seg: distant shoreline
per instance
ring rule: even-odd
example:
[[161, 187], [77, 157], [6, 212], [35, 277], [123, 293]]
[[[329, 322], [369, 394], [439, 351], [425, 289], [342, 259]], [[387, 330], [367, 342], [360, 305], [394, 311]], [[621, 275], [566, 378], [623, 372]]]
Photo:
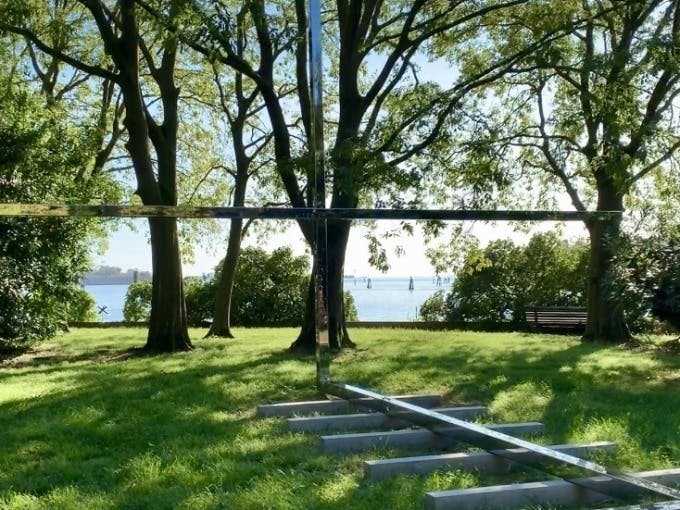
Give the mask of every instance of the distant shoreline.
[[[132, 275], [121, 275], [109, 276], [95, 275], [93, 276], [84, 276], [80, 281], [83, 286], [108, 285], [129, 285], [135, 281]], [[151, 278], [140, 274], [137, 281], [150, 281]]]
[[[128, 285], [134, 282], [132, 275], [125, 274], [108, 276], [100, 275], [84, 276], [80, 281], [82, 285], [87, 286], [112, 285]], [[403, 280], [408, 281], [410, 277], [407, 275], [392, 275], [364, 276], [344, 275], [345, 280], [365, 281], [368, 279], [375, 281], [388, 281]], [[417, 281], [430, 280], [435, 280], [436, 276], [427, 276], [417, 275], [412, 277]], [[138, 281], [151, 281], [151, 276], [147, 273], [139, 274]], [[448, 284], [452, 278], [448, 276], [441, 276], [441, 281]]]
[[90, 279], [83, 279], [80, 283], [84, 286], [90, 286], [113, 285], [128, 285], [132, 283], [132, 280], [124, 279], [115, 279], [103, 281], [98, 281]]

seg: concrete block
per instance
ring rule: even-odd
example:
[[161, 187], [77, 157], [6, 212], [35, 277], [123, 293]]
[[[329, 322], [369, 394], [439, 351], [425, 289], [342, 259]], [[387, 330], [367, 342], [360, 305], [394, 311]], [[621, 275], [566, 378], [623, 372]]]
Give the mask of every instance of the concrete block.
[[[340, 415], [290, 418], [286, 421], [291, 431], [304, 432], [330, 432], [348, 430], [360, 430], [384, 428], [393, 429], [412, 426], [413, 422], [408, 420], [408, 416], [416, 416], [412, 412], [399, 412], [389, 415], [374, 412]], [[488, 408], [481, 406], [468, 406], [466, 407], [440, 408], [432, 409], [443, 414], [465, 420], [470, 420], [488, 414]]]
[[[624, 498], [640, 493], [640, 489], [632, 485], [603, 476], [580, 478], [573, 481], [556, 480], [443, 491], [426, 493], [426, 508], [430, 510], [439, 510], [452, 509], [459, 510], [496, 509], [509, 510], [515, 508], [523, 508], [530, 505], [590, 505], [609, 500], [605, 493], [617, 494]], [[680, 468], [635, 473], [636, 476], [666, 485], [673, 485], [680, 482]]]
[[642, 504], [629, 506], [603, 509], [601, 510], [680, 510], [680, 501], [676, 500], [662, 502]]
[[[362, 401], [370, 401], [370, 398], [363, 398], [350, 400], [338, 399], [313, 401], [293, 402], [288, 402], [272, 404], [262, 404], [257, 406], [256, 413], [256, 417], [289, 417], [301, 415], [310, 415], [319, 414], [323, 415], [342, 414], [349, 413], [356, 409], [366, 410], [366, 406], [362, 406]], [[428, 408], [435, 407], [441, 405], [441, 395], [429, 394], [427, 395], [410, 395], [396, 396], [392, 397], [420, 406]]]
[[[442, 448], [451, 447], [459, 442], [445, 434], [455, 432], [456, 437], [463, 441], [467, 438], [477, 437], [474, 433], [458, 427], [441, 428], [437, 433], [423, 428], [384, 432], [345, 434], [322, 436], [319, 441], [322, 451], [326, 453], [354, 453], [369, 450], [375, 448], [393, 448], [403, 450], [425, 450], [433, 448]], [[544, 430], [543, 424], [534, 422], [510, 424], [490, 425], [487, 428], [515, 436], [541, 434]]]
[[[525, 449], [518, 449], [497, 450], [502, 456], [487, 452], [459, 453], [452, 453], [389, 459], [369, 460], [364, 462], [364, 477], [371, 480], [378, 480], [396, 476], [400, 474], [411, 475], [423, 475], [439, 470], [454, 470], [458, 469], [490, 473], [501, 473], [510, 469], [515, 462], [523, 463], [536, 461], [541, 457]], [[596, 451], [611, 450], [615, 449], [615, 444], [611, 442], [594, 442], [582, 444], [552, 445], [548, 447], [560, 452], [584, 458]], [[513, 460], [506, 458], [511, 456]]]

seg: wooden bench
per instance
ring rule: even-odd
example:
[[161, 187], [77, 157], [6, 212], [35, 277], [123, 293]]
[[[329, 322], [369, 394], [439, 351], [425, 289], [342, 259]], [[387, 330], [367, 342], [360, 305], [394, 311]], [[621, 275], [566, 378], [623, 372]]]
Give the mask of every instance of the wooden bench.
[[525, 320], [530, 327], [543, 330], [560, 331], [581, 332], [585, 330], [587, 318], [587, 309], [584, 307], [532, 307], [525, 310]]

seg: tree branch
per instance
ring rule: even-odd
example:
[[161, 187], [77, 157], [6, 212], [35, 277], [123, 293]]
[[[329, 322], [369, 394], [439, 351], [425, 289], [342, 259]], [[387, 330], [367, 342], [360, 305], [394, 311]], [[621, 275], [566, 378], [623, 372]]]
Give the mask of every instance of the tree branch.
[[543, 140], [541, 146], [541, 150], [552, 171], [552, 173], [560, 179], [565, 187], [568, 194], [575, 208], [580, 211], [584, 211], [587, 209], [578, 195], [578, 193], [562, 167], [556, 159], [551, 149], [550, 138], [546, 129], [546, 119], [543, 102], [543, 90], [545, 82], [541, 80], [537, 92], [538, 110], [540, 122], [539, 125], [539, 131]]
[[12, 25], [0, 20], [0, 29], [22, 36], [28, 41], [32, 43], [43, 52], [67, 64], [88, 74], [96, 76], [114, 81], [118, 80], [118, 75], [111, 72], [101, 67], [87, 64], [56, 49], [51, 47], [44, 42], [34, 33], [30, 30], [25, 28]]
[[677, 139], [666, 151], [664, 154], [651, 163], [646, 166], [642, 169], [636, 174], [632, 176], [629, 180], [629, 185], [632, 185], [636, 182], [644, 177], [660, 165], [665, 162], [669, 160], [680, 148], [680, 139]]

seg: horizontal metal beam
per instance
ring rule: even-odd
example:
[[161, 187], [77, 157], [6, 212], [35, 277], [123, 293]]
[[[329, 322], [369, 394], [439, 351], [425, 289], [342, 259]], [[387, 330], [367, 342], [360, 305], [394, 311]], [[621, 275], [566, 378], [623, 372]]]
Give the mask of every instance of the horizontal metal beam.
[[680, 491], [653, 481], [620, 472], [594, 462], [553, 450], [490, 428], [451, 417], [355, 386], [342, 383], [334, 383], [325, 388], [328, 393], [345, 398], [365, 397], [373, 400], [375, 408], [383, 412], [398, 410], [412, 411], [420, 419], [414, 423], [425, 425], [432, 430], [455, 439], [463, 430], [466, 434], [464, 442], [484, 449], [490, 452], [503, 448], [524, 448], [544, 459], [565, 465], [574, 466], [646, 492], [674, 499], [680, 500]]
[[206, 207], [155, 205], [38, 204], [0, 203], [0, 216], [69, 217], [155, 217], [232, 219], [236, 218], [253, 219], [330, 219], [360, 220], [394, 220], [491, 221], [590, 221], [605, 220], [621, 215], [621, 211], [565, 211], [527, 210], [419, 209], [352, 209], [300, 208]]

